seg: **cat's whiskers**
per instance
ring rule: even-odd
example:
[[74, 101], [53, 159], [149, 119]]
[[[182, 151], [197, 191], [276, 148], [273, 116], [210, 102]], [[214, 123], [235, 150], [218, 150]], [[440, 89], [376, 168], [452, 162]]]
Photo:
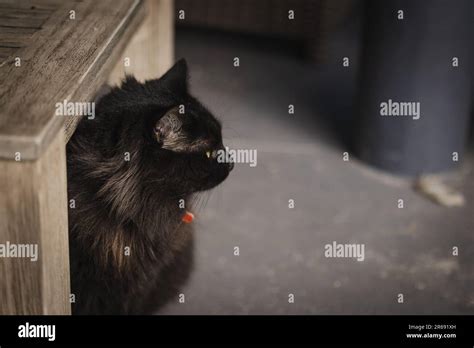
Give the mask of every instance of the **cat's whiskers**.
[[196, 200], [197, 201], [193, 202], [193, 208], [195, 212], [199, 212], [199, 213], [204, 209], [207, 204], [210, 197], [211, 193], [212, 190], [210, 190], [197, 194], [199, 195], [194, 196]]

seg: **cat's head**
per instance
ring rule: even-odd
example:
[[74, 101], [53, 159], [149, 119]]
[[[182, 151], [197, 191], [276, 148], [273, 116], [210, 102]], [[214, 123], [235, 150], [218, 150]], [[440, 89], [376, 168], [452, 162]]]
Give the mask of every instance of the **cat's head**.
[[[188, 194], [213, 188], [224, 181], [233, 167], [233, 163], [219, 163], [218, 158], [219, 151], [224, 151], [221, 124], [199, 101], [189, 94], [187, 65], [184, 60], [180, 60], [166, 73], [161, 78], [141, 83], [131, 77], [127, 78], [120, 89], [116, 89], [100, 102], [99, 107], [109, 115], [109, 119], [120, 119], [112, 135], [112, 140], [124, 153], [128, 148], [132, 157], [131, 161], [138, 160], [140, 164], [141, 178], [149, 183], [150, 187], [156, 184], [166, 188], [170, 194]], [[121, 117], [112, 117], [114, 114]]]

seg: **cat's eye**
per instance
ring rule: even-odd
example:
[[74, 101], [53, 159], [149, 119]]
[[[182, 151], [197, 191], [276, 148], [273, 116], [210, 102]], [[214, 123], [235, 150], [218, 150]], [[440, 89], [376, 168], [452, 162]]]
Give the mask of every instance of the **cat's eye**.
[[207, 158], [210, 158], [211, 157], [211, 153], [212, 152], [208, 151], [206, 153]]

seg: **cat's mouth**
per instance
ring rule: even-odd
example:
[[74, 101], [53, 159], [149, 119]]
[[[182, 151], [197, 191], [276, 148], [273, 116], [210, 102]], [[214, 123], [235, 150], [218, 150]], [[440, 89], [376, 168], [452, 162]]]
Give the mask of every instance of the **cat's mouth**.
[[193, 154], [190, 158], [189, 165], [190, 175], [189, 179], [195, 183], [195, 191], [205, 191], [213, 188], [223, 182], [227, 177], [234, 167], [234, 163], [228, 160], [228, 155], [226, 158], [226, 151], [222, 145], [219, 148], [209, 149]]

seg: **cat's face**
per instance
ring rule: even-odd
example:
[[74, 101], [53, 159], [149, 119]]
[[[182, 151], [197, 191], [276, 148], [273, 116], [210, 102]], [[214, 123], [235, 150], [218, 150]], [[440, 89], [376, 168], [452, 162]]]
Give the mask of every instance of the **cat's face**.
[[221, 124], [206, 110], [195, 102], [190, 101], [186, 104], [181, 104], [166, 111], [161, 118], [156, 118], [153, 129], [154, 155], [161, 164], [177, 179], [176, 183], [183, 185], [187, 192], [203, 191], [217, 186], [226, 178], [233, 167], [233, 163], [219, 163], [217, 160], [219, 151], [225, 151], [221, 133]]
[[225, 151], [222, 139], [221, 124], [207, 109], [188, 93], [187, 80], [187, 67], [185, 61], [181, 60], [161, 78], [141, 84], [134, 80], [127, 80], [121, 88], [132, 93], [131, 98], [136, 98], [136, 112], [140, 113], [139, 118], [128, 119], [128, 125], [122, 128], [130, 130], [129, 138], [133, 147], [141, 149], [140, 153], [142, 165], [147, 173], [146, 180], [164, 185], [170, 192], [180, 194], [189, 194], [210, 189], [216, 186], [226, 179], [233, 167], [233, 163], [218, 163], [219, 151]]

